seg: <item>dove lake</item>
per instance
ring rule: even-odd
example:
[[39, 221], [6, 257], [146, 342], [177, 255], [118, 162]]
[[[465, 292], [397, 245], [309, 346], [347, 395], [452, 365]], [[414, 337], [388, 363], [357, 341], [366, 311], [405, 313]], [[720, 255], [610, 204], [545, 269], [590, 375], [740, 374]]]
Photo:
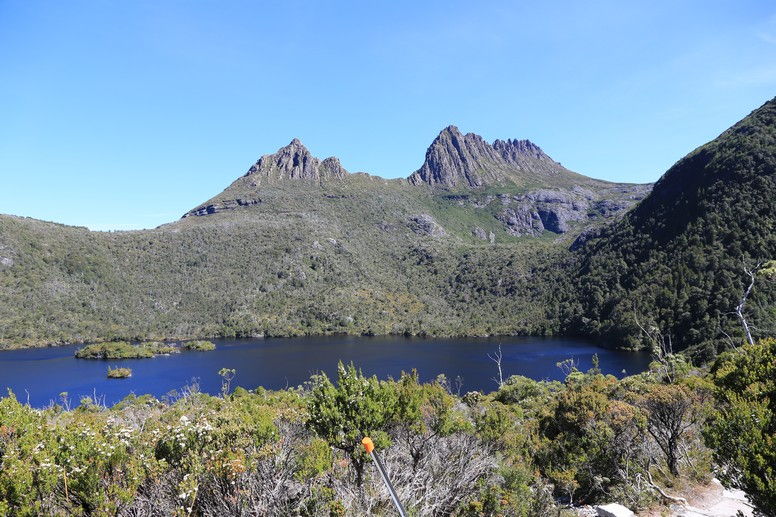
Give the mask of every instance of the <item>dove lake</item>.
[[[131, 393], [138, 395], [151, 394], [159, 398], [179, 396], [186, 387], [195, 386], [205, 393], [218, 394], [221, 388], [220, 368], [231, 368], [237, 371], [231, 387], [279, 389], [303, 384], [315, 373], [322, 371], [335, 377], [338, 361], [353, 362], [367, 374], [382, 378], [399, 377], [402, 371], [417, 370], [422, 381], [429, 381], [444, 373], [454, 391], [492, 391], [496, 388], [497, 366], [490, 357], [501, 347], [503, 376], [520, 375], [537, 380], [563, 380], [564, 373], [557, 363], [570, 359], [582, 370], [590, 369], [597, 354], [602, 372], [620, 377], [645, 371], [650, 361], [649, 353], [602, 348], [592, 341], [572, 338], [544, 337], [437, 338], [327, 336], [311, 337], [252, 339], [215, 339], [216, 350], [207, 352], [189, 351], [150, 359], [106, 360], [75, 359], [74, 354], [82, 345], [0, 351], [0, 391], [12, 390], [20, 401], [39, 407], [60, 401], [60, 394], [65, 391], [73, 406], [84, 396], [97, 396], [105, 405], [112, 405]], [[107, 367], [131, 368], [133, 376], [123, 379], [107, 379]]]

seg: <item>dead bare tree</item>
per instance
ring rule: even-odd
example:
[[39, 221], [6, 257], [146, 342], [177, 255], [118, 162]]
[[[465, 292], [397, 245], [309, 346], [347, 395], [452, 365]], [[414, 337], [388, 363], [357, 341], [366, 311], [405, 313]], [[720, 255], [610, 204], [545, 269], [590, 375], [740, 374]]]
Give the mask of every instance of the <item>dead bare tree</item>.
[[735, 313], [739, 319], [744, 329], [747, 340], [749, 344], [754, 344], [754, 340], [752, 336], [751, 329], [744, 313], [746, 302], [754, 286], [757, 273], [762, 268], [763, 264], [762, 262], [758, 262], [752, 269], [744, 265], [743, 270], [750, 280], [749, 284], [735, 309]]
[[500, 389], [504, 385], [502, 365], [503, 356], [501, 346], [499, 343], [497, 352], [492, 354], [487, 354], [488, 358], [489, 358], [496, 363], [498, 371], [498, 379], [493, 378], [497, 383]]
[[572, 373], [578, 371], [579, 361], [573, 358], [570, 358], [557, 363], [556, 362], [556, 366], [563, 372], [564, 378], [569, 376]]
[[668, 383], [673, 383], [675, 379], [674, 363], [671, 360], [674, 354], [671, 336], [663, 334], [655, 324], [645, 326], [640, 321], [637, 313], [634, 308], [634, 319], [636, 324], [649, 341], [651, 345], [652, 353], [655, 360], [660, 364]]

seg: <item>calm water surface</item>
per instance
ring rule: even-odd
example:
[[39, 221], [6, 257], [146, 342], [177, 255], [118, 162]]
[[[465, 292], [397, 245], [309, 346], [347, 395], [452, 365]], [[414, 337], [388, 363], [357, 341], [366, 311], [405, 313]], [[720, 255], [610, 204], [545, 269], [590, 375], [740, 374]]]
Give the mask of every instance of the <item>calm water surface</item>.
[[[0, 390], [12, 389], [19, 399], [40, 407], [59, 399], [60, 392], [67, 391], [71, 400], [77, 401], [83, 396], [97, 394], [110, 406], [130, 393], [162, 396], [194, 382], [205, 392], [216, 394], [220, 389], [219, 368], [236, 368], [237, 374], [232, 385], [250, 389], [260, 386], [276, 389], [299, 385], [309, 379], [310, 375], [321, 370], [334, 375], [338, 361], [352, 361], [366, 373], [385, 378], [416, 368], [422, 380], [430, 380], [442, 373], [452, 380], [460, 376], [462, 392], [474, 390], [492, 391], [495, 387], [496, 367], [487, 355], [502, 346], [504, 376], [519, 374], [535, 379], [561, 380], [564, 376], [555, 363], [571, 358], [577, 360], [582, 371], [591, 368], [593, 354], [598, 355], [602, 372], [621, 376], [645, 371], [649, 362], [649, 354], [602, 349], [590, 341], [566, 338], [515, 337], [442, 339], [431, 339], [396, 337], [323, 337], [213, 340], [218, 349], [210, 352], [188, 352], [150, 359], [111, 361], [74, 359], [73, 354], [80, 346], [0, 351]], [[107, 366], [131, 367], [134, 375], [128, 379], [106, 379]]]

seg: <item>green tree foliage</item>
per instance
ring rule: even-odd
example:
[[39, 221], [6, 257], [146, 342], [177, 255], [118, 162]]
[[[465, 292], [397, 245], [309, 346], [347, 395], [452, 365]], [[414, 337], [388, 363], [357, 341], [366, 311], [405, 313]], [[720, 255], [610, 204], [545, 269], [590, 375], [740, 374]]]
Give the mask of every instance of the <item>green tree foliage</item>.
[[[645, 345], [645, 338], [635, 319], [647, 320], [672, 338], [676, 350], [690, 349], [697, 360], [708, 360], [729, 345], [728, 334], [736, 342], [743, 340], [743, 331], [732, 313], [750, 280], [744, 270], [776, 256], [776, 206], [773, 202], [776, 197], [776, 100], [771, 100], [711, 142], [695, 150], [672, 167], [656, 184], [652, 192], [619, 223], [603, 230], [583, 247], [568, 268], [569, 281], [573, 287], [559, 304], [564, 315], [566, 331], [598, 336], [636, 347]], [[773, 282], [761, 282], [756, 285], [747, 306], [749, 319], [761, 328], [772, 328], [775, 322], [776, 286]]]
[[714, 383], [717, 409], [704, 434], [714, 453], [714, 459], [721, 467], [720, 478], [726, 485], [740, 488], [746, 492], [755, 506], [766, 515], [776, 515], [776, 339], [768, 338], [721, 355], [711, 368], [711, 379]]
[[641, 403], [647, 414], [647, 430], [663, 452], [670, 472], [675, 476], [679, 475], [679, 462], [680, 448], [684, 434], [699, 423], [698, 401], [688, 387], [681, 385], [671, 384], [667, 385], [659, 384], [650, 386]]
[[419, 399], [412, 397], [404, 397], [400, 400], [406, 405], [400, 408], [396, 390], [388, 383], [379, 381], [376, 376], [366, 377], [351, 363], [346, 366], [339, 362], [337, 384], [333, 384], [324, 372], [312, 378], [313, 387], [307, 406], [308, 414], [307, 425], [332, 446], [346, 453], [354, 466], [358, 487], [362, 484], [366, 456], [361, 445], [361, 440], [367, 436], [372, 438], [377, 448], [385, 448], [391, 443], [387, 431], [398, 413], [407, 418], [404, 424], [413, 425], [419, 418]]
[[571, 500], [584, 501], [596, 501], [616, 487], [626, 487], [640, 470], [643, 451], [645, 421], [640, 411], [632, 405], [618, 398], [619, 382], [613, 377], [595, 373], [583, 374], [578, 372], [570, 374], [565, 389], [559, 393], [553, 405], [541, 418], [539, 424], [544, 443], [537, 453], [538, 461], [545, 473]]

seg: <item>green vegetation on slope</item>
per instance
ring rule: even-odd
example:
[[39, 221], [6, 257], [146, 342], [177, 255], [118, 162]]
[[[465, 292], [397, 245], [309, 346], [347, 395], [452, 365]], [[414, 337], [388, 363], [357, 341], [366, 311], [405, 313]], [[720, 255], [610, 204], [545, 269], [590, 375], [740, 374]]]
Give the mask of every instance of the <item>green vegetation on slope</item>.
[[[14, 265], [0, 272], [0, 292], [6, 302], [0, 306], [0, 343], [4, 346], [110, 340], [179, 339], [194, 337], [275, 336], [346, 333], [352, 334], [475, 335], [549, 332], [558, 326], [546, 319], [547, 308], [535, 296], [542, 296], [541, 279], [535, 275], [551, 258], [566, 253], [563, 247], [542, 239], [512, 237], [506, 234], [495, 219], [485, 229], [499, 234], [495, 245], [474, 239], [469, 230], [450, 230], [440, 238], [415, 232], [407, 222], [410, 215], [428, 213], [427, 194], [403, 185], [356, 177], [347, 184], [329, 186], [281, 185], [265, 191], [266, 201], [261, 205], [200, 217], [191, 217], [150, 231], [102, 233], [14, 217], [0, 217], [0, 239], [13, 253]], [[454, 206], [446, 211], [444, 218], [469, 217], [475, 208]], [[465, 275], [465, 285], [456, 279]]]
[[[638, 346], [644, 343], [645, 335], [641, 327], [655, 327], [671, 340], [677, 350], [690, 349], [699, 360], [708, 360], [721, 350], [744, 339], [734, 311], [751, 280], [745, 271], [776, 257], [776, 100], [772, 100], [712, 141], [689, 154], [669, 170], [655, 186], [651, 194], [620, 222], [604, 230], [581, 250], [569, 270], [570, 295], [561, 303], [565, 331], [605, 337], [614, 342]], [[757, 281], [747, 304], [747, 316], [757, 324], [759, 335], [765, 335], [776, 326], [776, 283], [762, 275]]]
[[711, 369], [711, 379], [715, 386], [716, 409], [706, 430], [706, 438], [714, 452], [714, 459], [721, 468], [720, 476], [726, 484], [744, 490], [758, 508], [771, 510], [765, 515], [772, 515], [776, 510], [776, 339], [765, 339], [758, 343], [720, 356]]
[[709, 372], [693, 369], [681, 356], [665, 355], [645, 373], [619, 380], [593, 369], [585, 373], [570, 367], [565, 382], [538, 382], [515, 375], [493, 394], [471, 392], [459, 397], [444, 377], [421, 385], [413, 372], [395, 381], [364, 377], [356, 367], [340, 365], [336, 384], [324, 375], [314, 375], [305, 387], [275, 392], [225, 388], [220, 398], [201, 394], [192, 388], [173, 401], [132, 395], [110, 409], [87, 397], [76, 410], [55, 406], [40, 411], [19, 403], [12, 394], [0, 399], [0, 515], [133, 515], [150, 512], [161, 515], [393, 515], [391, 504], [372, 465], [359, 445], [364, 434], [372, 437], [386, 462], [400, 497], [412, 515], [480, 516], [485, 515], [540, 516], [557, 515], [564, 504], [592, 504], [616, 501], [636, 510], [665, 504], [658, 490], [679, 497], [712, 479], [712, 455], [726, 467], [727, 481], [747, 489], [764, 516], [776, 513], [772, 493], [772, 443], [776, 414], [772, 408], [774, 339], [723, 354]]

